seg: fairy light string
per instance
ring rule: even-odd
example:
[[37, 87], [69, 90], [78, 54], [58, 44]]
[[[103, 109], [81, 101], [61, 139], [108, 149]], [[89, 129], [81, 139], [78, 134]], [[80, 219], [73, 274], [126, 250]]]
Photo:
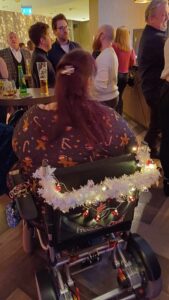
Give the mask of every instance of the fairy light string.
[[[56, 169], [47, 165], [45, 175], [41, 166], [33, 175], [34, 178], [38, 178], [40, 187], [38, 190], [38, 194], [50, 205], [55, 209], [60, 209], [64, 213], [68, 212], [71, 209], [82, 206], [84, 207], [83, 216], [87, 218], [89, 214], [91, 205], [95, 213], [96, 217], [95, 218], [96, 222], [106, 218], [106, 214], [110, 213], [116, 217], [119, 215], [119, 211], [121, 206], [124, 202], [128, 204], [138, 199], [140, 192], [148, 190], [153, 184], [157, 184], [160, 176], [160, 173], [155, 163], [150, 159], [149, 148], [146, 146], [142, 146], [137, 148], [136, 159], [138, 162], [139, 170], [130, 175], [124, 175], [119, 178], [107, 178], [99, 184], [96, 184], [90, 179], [86, 185], [76, 190], [75, 189], [68, 191], [63, 183], [60, 182], [55, 178], [54, 173]], [[111, 206], [107, 208], [106, 204], [104, 208], [104, 204], [109, 199], [115, 199], [115, 206]], [[64, 194], [62, 191], [64, 186]]]

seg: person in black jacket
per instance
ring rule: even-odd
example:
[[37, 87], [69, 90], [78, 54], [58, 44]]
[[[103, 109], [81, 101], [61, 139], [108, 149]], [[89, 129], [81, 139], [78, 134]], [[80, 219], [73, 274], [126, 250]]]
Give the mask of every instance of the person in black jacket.
[[49, 33], [49, 27], [46, 23], [38, 22], [34, 24], [29, 28], [29, 36], [30, 40], [34, 43], [35, 47], [31, 60], [31, 70], [33, 81], [33, 87], [39, 88], [40, 87], [40, 83], [38, 73], [37, 66], [36, 62], [47, 62], [48, 74], [48, 87], [50, 88], [54, 87], [55, 83], [55, 71], [50, 61], [48, 60], [47, 53], [51, 48], [51, 39]]
[[139, 70], [141, 78], [142, 88], [143, 93], [146, 101], [150, 109], [150, 122], [148, 130], [146, 135], [144, 139], [148, 144], [151, 150], [151, 157], [154, 158], [158, 157], [157, 144], [159, 129], [159, 114], [158, 108], [160, 96], [160, 92], [163, 84], [163, 80], [159, 78], [164, 67], [164, 56], [163, 51], [166, 38], [166, 34], [168, 17], [168, 0], [152, 0], [146, 10], [145, 15], [145, 19], [147, 23], [142, 35], [140, 42], [138, 57]]
[[163, 170], [163, 189], [166, 196], [169, 196], [169, 38], [168, 38], [165, 44], [164, 51], [165, 64], [161, 77], [164, 81], [165, 80], [163, 87], [161, 91], [160, 105], [159, 107], [160, 117], [161, 133], [162, 133], [160, 149], [160, 157], [161, 163]]
[[51, 62], [55, 70], [58, 63], [65, 53], [69, 53], [72, 50], [76, 48], [80, 48], [80, 45], [74, 42], [69, 40], [69, 31], [68, 22], [66, 18], [63, 14], [57, 14], [52, 20], [52, 28], [54, 33], [56, 37], [56, 41], [53, 43], [52, 48], [49, 52], [48, 54], [48, 58]]

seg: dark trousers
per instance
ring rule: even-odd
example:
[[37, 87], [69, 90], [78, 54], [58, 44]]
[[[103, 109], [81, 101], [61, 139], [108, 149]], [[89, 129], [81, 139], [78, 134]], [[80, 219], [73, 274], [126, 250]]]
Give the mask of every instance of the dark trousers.
[[0, 106], [0, 123], [4, 123], [5, 125], [6, 121], [7, 113], [7, 108], [4, 106]]
[[169, 181], [169, 82], [165, 82], [165, 83], [162, 88], [161, 93], [159, 108], [160, 122], [161, 131], [162, 135], [160, 147], [160, 158], [162, 167], [163, 169], [165, 179], [166, 177]]
[[150, 121], [148, 130], [144, 138], [144, 139], [148, 144], [150, 148], [152, 153], [157, 151], [157, 146], [158, 136], [160, 132], [159, 115], [159, 109], [160, 91], [154, 98], [149, 96], [150, 97], [145, 96], [145, 99], [150, 109]]
[[12, 126], [0, 123], [0, 195], [1, 195], [6, 192], [7, 188], [6, 183], [6, 178], [7, 174], [12, 166], [17, 160], [12, 148], [12, 140], [13, 130]]
[[118, 84], [119, 96], [119, 100], [117, 105], [116, 110], [121, 116], [123, 112], [123, 101], [122, 96], [125, 88], [127, 84], [128, 73], [119, 73], [118, 76]]
[[162, 138], [160, 148], [160, 159], [164, 175], [165, 178], [169, 180], [169, 139]]
[[117, 105], [118, 105], [118, 101], [119, 97], [117, 97], [115, 98], [110, 100], [102, 101], [100, 103], [110, 107], [114, 109], [116, 109]]

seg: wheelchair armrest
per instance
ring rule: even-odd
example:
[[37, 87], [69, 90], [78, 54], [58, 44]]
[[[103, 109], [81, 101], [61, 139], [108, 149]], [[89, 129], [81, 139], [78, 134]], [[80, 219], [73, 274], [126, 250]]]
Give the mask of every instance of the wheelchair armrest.
[[[34, 200], [30, 191], [26, 190], [26, 191], [15, 197], [14, 199], [16, 202], [17, 207], [19, 211], [20, 216], [25, 220], [32, 220], [37, 218], [38, 214], [37, 209], [35, 205]], [[17, 185], [24, 184], [25, 182], [22, 176], [19, 172], [19, 170], [14, 170], [10, 172], [9, 171], [9, 175], [11, 183], [13, 187], [16, 187]]]

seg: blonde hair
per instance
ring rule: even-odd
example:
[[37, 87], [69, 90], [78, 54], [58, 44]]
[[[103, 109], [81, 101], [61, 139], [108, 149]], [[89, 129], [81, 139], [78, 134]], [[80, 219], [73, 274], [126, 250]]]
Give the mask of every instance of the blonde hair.
[[120, 26], [122, 27], [118, 27], [116, 31], [115, 44], [116, 42], [119, 48], [120, 49], [124, 51], [129, 51], [131, 50], [130, 45], [130, 36], [128, 28], [124, 26]]
[[157, 10], [159, 6], [168, 4], [168, 1], [166, 0], [152, 0], [148, 6], [147, 7], [145, 13], [145, 21], [148, 22], [149, 17], [151, 17], [155, 15], [156, 14], [156, 10]]

